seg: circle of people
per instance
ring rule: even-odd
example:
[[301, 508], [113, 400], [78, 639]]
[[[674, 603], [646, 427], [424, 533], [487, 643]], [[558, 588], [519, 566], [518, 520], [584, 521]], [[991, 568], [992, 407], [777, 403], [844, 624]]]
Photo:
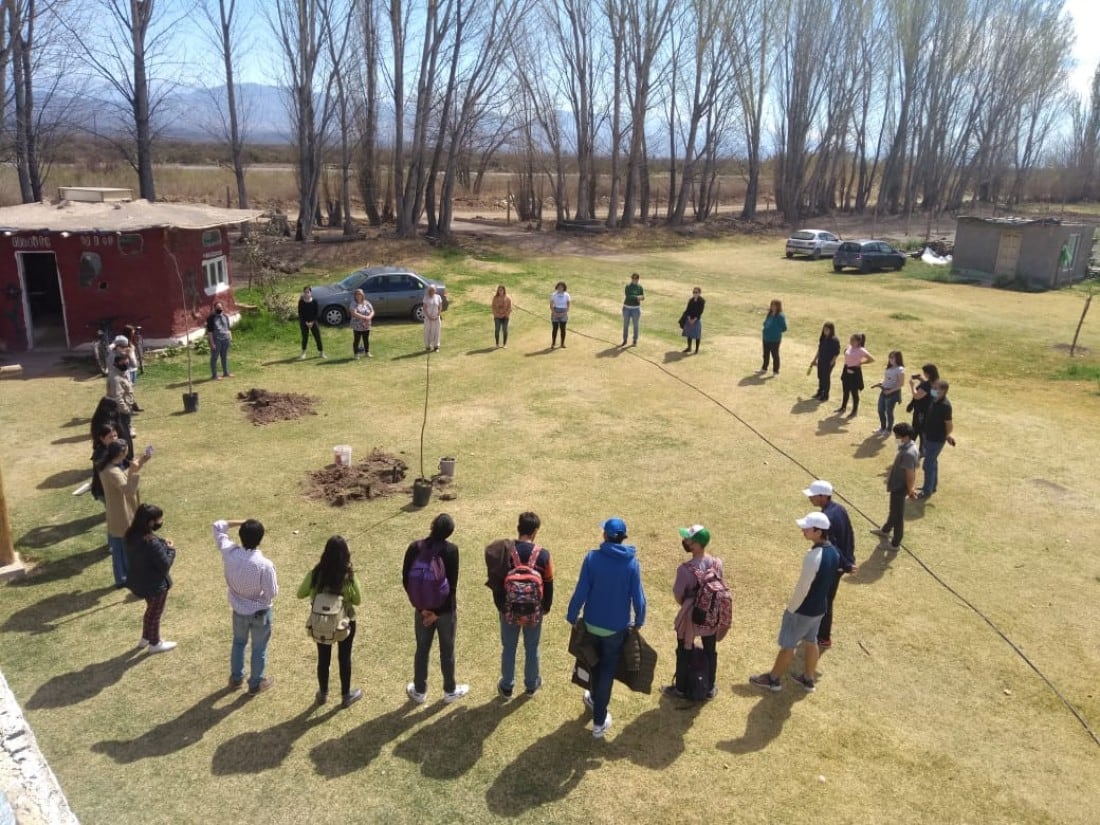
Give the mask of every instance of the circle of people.
[[[135, 456], [131, 416], [142, 410], [132, 396], [137, 376], [129, 339], [120, 335], [112, 345], [113, 365], [106, 394], [93, 414], [93, 495], [104, 503], [115, 587], [126, 587], [146, 602], [138, 648], [157, 654], [177, 647], [159, 633], [176, 553], [172, 541], [162, 537], [164, 510], [139, 500], [140, 472], [153, 456], [152, 446]], [[575, 656], [573, 682], [585, 688], [581, 699], [592, 715], [592, 736], [602, 739], [613, 724], [608, 708], [616, 678], [634, 690], [650, 692], [657, 656], [639, 632], [646, 622], [646, 601], [636, 546], [629, 545], [626, 521], [614, 516], [601, 523], [601, 544], [586, 554], [564, 618], [572, 625], [568, 650]], [[808, 693], [816, 691], [816, 666], [821, 650], [832, 647], [833, 606], [841, 576], [857, 571], [852, 523], [829, 482], [819, 478], [802, 492], [817, 509], [795, 522], [810, 545], [780, 623], [777, 655], [771, 670], [749, 677], [751, 685], [778, 693], [801, 644], [805, 670], [789, 677]], [[879, 388], [877, 436], [894, 435], [898, 449], [886, 480], [889, 502], [887, 520], [876, 530], [888, 550], [896, 552], [904, 538], [905, 500], [927, 499], [937, 491], [939, 456], [946, 444], [955, 445], [948, 384], [930, 362], [909, 379], [911, 422], [893, 422], [906, 380], [903, 353], [891, 350]], [[495, 690], [509, 701], [517, 688], [516, 659], [521, 635], [524, 647], [523, 695], [533, 697], [541, 690], [540, 647], [543, 619], [554, 603], [554, 570], [550, 552], [535, 541], [542, 523], [531, 511], [519, 514], [515, 539], [501, 539], [485, 547], [486, 581], [500, 616], [501, 674]], [[730, 627], [732, 608], [721, 559], [708, 552], [712, 534], [704, 525], [678, 528], [686, 559], [677, 569], [672, 592], [677, 603], [675, 676], [661, 692], [676, 700], [703, 701], [716, 697], [717, 646]], [[405, 687], [410, 702], [427, 702], [429, 657], [437, 635], [444, 703], [467, 696], [470, 685], [456, 682], [454, 653], [459, 560], [452, 516], [442, 512], [432, 520], [428, 536], [408, 544], [402, 564], [402, 583], [413, 609], [415, 648], [412, 680]], [[214, 521], [212, 537], [222, 556], [233, 622], [228, 687], [259, 694], [274, 686], [265, 666], [278, 587], [274, 564], [259, 549], [266, 530], [259, 520]], [[332, 647], [337, 650], [341, 705], [348, 708], [364, 694], [352, 685], [352, 650], [361, 591], [346, 538], [333, 535], [297, 590], [297, 597], [311, 601], [307, 629], [317, 646], [317, 704], [328, 702]], [[864, 367], [874, 362], [863, 334], [852, 334], [843, 353], [832, 322], [824, 323], [808, 375], [816, 368], [818, 387], [813, 400], [828, 402], [832, 373], [840, 360], [842, 401], [835, 414], [858, 415]], [[762, 365], [757, 374], [780, 373], [780, 343], [787, 327], [780, 300], [773, 300], [762, 324]], [[644, 292], [636, 272], [624, 289], [622, 344], [636, 345]], [[219, 302], [208, 320], [213, 378], [218, 360], [228, 378], [229, 324]], [[698, 352], [705, 302], [696, 286], [679, 321], [688, 352]], [[354, 357], [368, 356], [372, 309], [359, 289], [352, 311]], [[551, 295], [552, 348], [565, 344], [571, 298], [563, 281]], [[314, 302], [306, 286], [299, 304], [303, 359], [310, 332], [324, 358]], [[497, 346], [506, 348], [511, 302], [502, 284], [491, 301]], [[425, 350], [439, 350], [440, 299], [432, 286], [425, 300]], [[916, 490], [916, 470], [924, 458], [924, 487]], [[247, 681], [244, 657], [251, 645]], [[228, 533], [238, 527], [236, 542]]]

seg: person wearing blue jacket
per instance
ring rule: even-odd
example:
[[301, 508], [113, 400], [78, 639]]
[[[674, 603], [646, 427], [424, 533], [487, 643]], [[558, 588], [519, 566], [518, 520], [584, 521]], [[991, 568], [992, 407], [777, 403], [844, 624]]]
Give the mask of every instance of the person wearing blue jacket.
[[591, 690], [584, 693], [584, 704], [593, 711], [593, 737], [602, 739], [613, 722], [608, 710], [614, 677], [629, 627], [641, 628], [645, 624], [646, 602], [641, 580], [641, 571], [634, 546], [622, 543], [627, 537], [627, 528], [623, 519], [613, 516], [602, 523], [603, 540], [598, 548], [588, 552], [582, 563], [579, 579], [567, 610], [566, 619], [572, 626], [583, 612], [583, 619], [588, 632], [594, 640], [599, 659], [591, 673]]
[[804, 557], [800, 577], [784, 612], [778, 639], [779, 651], [771, 671], [750, 677], [749, 682], [758, 687], [775, 692], [782, 690], [781, 678], [793, 661], [797, 647], [802, 642], [805, 656], [805, 673], [791, 677], [808, 692], [815, 692], [814, 674], [820, 652], [817, 641], [821, 620], [827, 610], [829, 593], [837, 576], [841, 561], [840, 552], [829, 542], [830, 520], [823, 512], [813, 512], [795, 521], [806, 539], [812, 541], [812, 546]]

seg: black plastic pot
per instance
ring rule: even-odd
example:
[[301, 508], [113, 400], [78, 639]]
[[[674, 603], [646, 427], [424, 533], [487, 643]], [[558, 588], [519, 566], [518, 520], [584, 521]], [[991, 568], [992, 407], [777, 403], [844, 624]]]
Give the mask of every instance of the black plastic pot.
[[419, 507], [423, 507], [429, 504], [432, 492], [432, 480], [423, 478], [416, 478], [413, 483], [413, 505]]
[[193, 413], [198, 411], [199, 407], [199, 394], [194, 392], [182, 394], [184, 413]]

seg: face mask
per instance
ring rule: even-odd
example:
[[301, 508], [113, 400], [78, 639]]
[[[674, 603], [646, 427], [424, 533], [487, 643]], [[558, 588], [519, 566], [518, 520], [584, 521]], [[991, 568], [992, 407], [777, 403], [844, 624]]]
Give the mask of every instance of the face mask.
[[904, 439], [895, 439], [895, 443], [899, 448], [903, 446], [907, 443]]
[[219, 307], [215, 309], [215, 314], [219, 314], [219, 315], [223, 313], [223, 308]]
[[933, 399], [937, 399], [941, 396], [941, 392], [937, 389], [931, 389], [930, 394]]
[[163, 526], [163, 522], [159, 522], [150, 525], [151, 530], [155, 532], [160, 530]]
[[688, 540], [684, 539], [681, 543], [683, 548], [685, 552], [693, 552]]

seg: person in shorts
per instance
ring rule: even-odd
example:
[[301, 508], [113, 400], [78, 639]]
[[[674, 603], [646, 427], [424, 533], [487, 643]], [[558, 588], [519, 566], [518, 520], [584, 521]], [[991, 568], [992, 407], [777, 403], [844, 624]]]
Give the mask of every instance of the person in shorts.
[[775, 692], [782, 690], [781, 678], [792, 663], [799, 643], [803, 643], [805, 662], [805, 673], [791, 677], [808, 692], [815, 692], [814, 674], [820, 651], [817, 642], [819, 627], [828, 605], [828, 596], [838, 573], [840, 562], [839, 552], [829, 541], [830, 520], [823, 512], [813, 512], [796, 521], [806, 539], [813, 543], [804, 557], [800, 577], [784, 612], [778, 639], [779, 651], [771, 671], [749, 677], [749, 682], [758, 687]]

